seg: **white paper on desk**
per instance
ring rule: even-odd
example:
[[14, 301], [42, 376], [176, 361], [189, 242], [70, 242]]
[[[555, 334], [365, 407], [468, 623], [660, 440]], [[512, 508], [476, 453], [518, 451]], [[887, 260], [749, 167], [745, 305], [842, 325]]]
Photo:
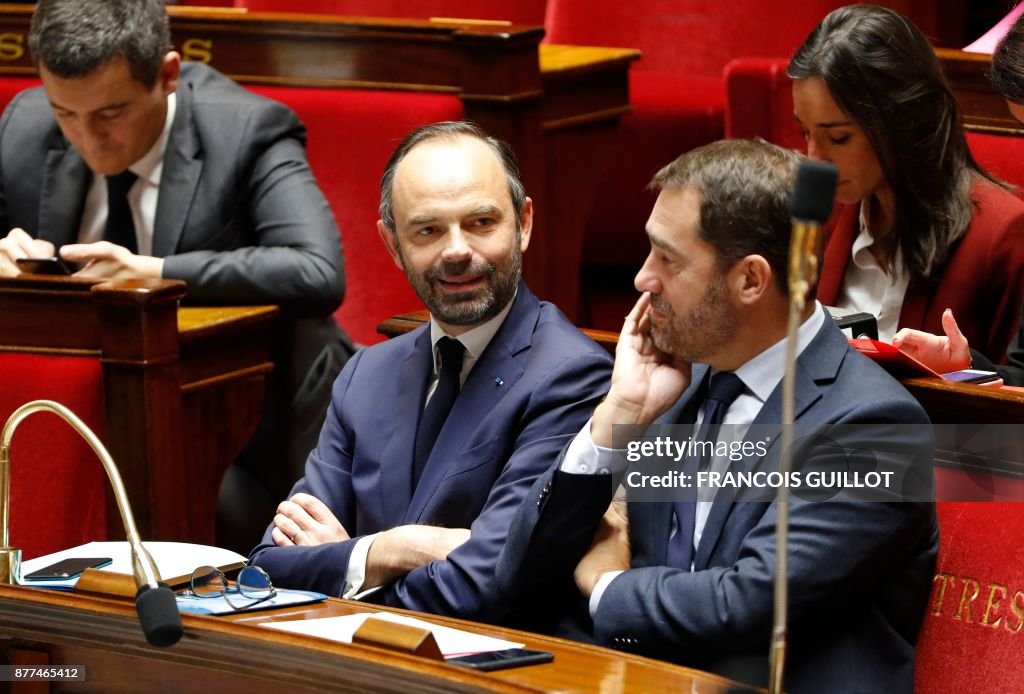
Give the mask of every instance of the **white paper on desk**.
[[344, 616], [266, 623], [261, 623], [260, 626], [313, 636], [344, 643], [351, 643], [355, 631], [370, 617], [402, 624], [428, 630], [432, 632], [442, 654], [447, 658], [478, 653], [523, 647], [523, 644], [481, 635], [435, 624], [406, 616], [383, 612], [354, 614]]
[[[165, 579], [190, 575], [197, 567], [207, 565], [219, 567], [245, 562], [246, 558], [230, 550], [211, 546], [187, 543], [144, 541], [143, 544], [152, 556], [161, 575]], [[127, 541], [109, 542], [93, 542], [22, 562], [22, 577], [62, 559], [80, 557], [111, 557], [113, 562], [100, 570], [132, 575], [131, 552]], [[77, 582], [77, 578], [58, 580], [22, 581], [25, 586], [71, 590]]]

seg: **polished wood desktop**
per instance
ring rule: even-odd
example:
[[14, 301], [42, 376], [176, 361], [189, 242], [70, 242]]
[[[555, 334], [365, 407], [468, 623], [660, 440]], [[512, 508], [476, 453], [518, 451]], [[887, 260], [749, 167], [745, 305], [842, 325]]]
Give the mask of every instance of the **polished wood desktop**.
[[1024, 126], [1011, 115], [1007, 107], [1005, 99], [992, 86], [989, 76], [991, 69], [991, 55], [987, 54], [965, 52], [960, 50], [939, 48], [935, 49], [962, 112], [965, 126], [969, 130], [1007, 135], [1024, 136]]
[[132, 601], [0, 584], [0, 661], [41, 666], [77, 665], [85, 667], [85, 682], [61, 684], [61, 690], [77, 691], [245, 693], [269, 691], [440, 692], [671, 692], [715, 693], [756, 691], [710, 674], [641, 657], [559, 639], [429, 615], [392, 610], [443, 625], [525, 643], [526, 647], [553, 652], [553, 663], [483, 673], [371, 646], [345, 644], [258, 627], [265, 622], [339, 616], [382, 609], [350, 601], [330, 599], [324, 603], [218, 617], [183, 615], [185, 635], [177, 645], [160, 649], [145, 644]]
[[[635, 49], [541, 45], [544, 28], [507, 25], [499, 22], [429, 21], [297, 14], [249, 13], [220, 8], [169, 7], [173, 42], [185, 59], [207, 62], [240, 82], [312, 87], [440, 92], [458, 95], [466, 116], [491, 134], [508, 142], [518, 154], [522, 177], [537, 210], [531, 251], [526, 258], [524, 271], [534, 293], [559, 305], [573, 319], [577, 314], [579, 299], [579, 269], [586, 219], [607, 152], [621, 116], [629, 112], [628, 70], [641, 54]], [[0, 3], [0, 75], [22, 75], [35, 73], [25, 45], [32, 7]]]
[[[272, 306], [178, 308], [186, 290], [183, 282], [164, 280], [99, 281], [65, 277], [25, 276], [0, 280], [0, 350], [99, 357], [103, 371], [105, 407], [105, 442], [121, 471], [142, 538], [213, 543], [217, 494], [223, 473], [255, 432], [261, 412], [265, 376], [274, 368], [269, 360], [269, 340], [279, 310]], [[109, 495], [108, 528], [111, 538], [123, 537], [123, 525]]]

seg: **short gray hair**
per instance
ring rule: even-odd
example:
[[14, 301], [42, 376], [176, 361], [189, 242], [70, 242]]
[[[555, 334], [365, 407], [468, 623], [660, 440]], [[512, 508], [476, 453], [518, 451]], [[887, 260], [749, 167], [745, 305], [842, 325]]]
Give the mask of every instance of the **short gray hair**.
[[499, 139], [489, 136], [476, 124], [468, 121], [444, 121], [420, 127], [408, 134], [399, 144], [391, 156], [381, 177], [381, 199], [379, 209], [380, 218], [386, 227], [394, 233], [397, 231], [392, 202], [394, 180], [398, 166], [411, 150], [418, 145], [425, 142], [438, 139], [455, 140], [461, 137], [471, 137], [482, 141], [490, 147], [501, 163], [505, 173], [515, 216], [517, 230], [521, 225], [521, 215], [526, 203], [526, 191], [521, 181], [516, 157], [511, 147]]

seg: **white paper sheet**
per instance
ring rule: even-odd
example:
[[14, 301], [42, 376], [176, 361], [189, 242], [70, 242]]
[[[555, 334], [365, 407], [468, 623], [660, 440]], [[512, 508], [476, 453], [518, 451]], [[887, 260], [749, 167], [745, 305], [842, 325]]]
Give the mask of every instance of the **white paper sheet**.
[[[245, 562], [246, 558], [235, 552], [221, 548], [197, 544], [170, 542], [144, 541], [143, 544], [152, 556], [162, 577], [168, 579], [190, 575], [197, 567], [207, 565], [218, 567]], [[77, 557], [111, 557], [113, 562], [100, 570], [132, 575], [130, 546], [126, 541], [114, 542], [93, 542], [22, 562], [21, 576], [23, 576], [63, 559]], [[63, 580], [23, 581], [23, 585], [70, 590], [77, 583], [77, 578]]]
[[370, 617], [425, 629], [432, 632], [442, 654], [447, 658], [478, 653], [523, 647], [523, 644], [481, 635], [435, 624], [406, 616], [383, 612], [363, 613], [337, 617], [266, 623], [259, 626], [308, 635], [344, 643], [351, 643], [354, 632]]

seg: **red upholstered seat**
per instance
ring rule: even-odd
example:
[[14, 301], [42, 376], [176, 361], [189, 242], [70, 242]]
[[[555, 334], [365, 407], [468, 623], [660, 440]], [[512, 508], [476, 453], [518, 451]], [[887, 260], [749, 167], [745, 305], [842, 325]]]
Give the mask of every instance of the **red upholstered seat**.
[[[642, 263], [648, 249], [643, 228], [655, 199], [645, 188], [656, 171], [686, 150], [724, 137], [725, 90], [722, 72], [727, 61], [738, 56], [788, 56], [826, 12], [845, 3], [835, 0], [780, 4], [749, 0], [711, 4], [692, 0], [654, 0], [640, 4], [605, 0], [548, 0], [545, 41], [549, 43], [640, 48], [644, 57], [630, 68], [630, 92], [634, 113], [623, 119], [588, 221], [583, 253], [584, 271], [584, 312], [580, 320], [600, 328], [619, 329], [623, 305], [628, 307], [634, 294], [629, 277]], [[624, 295], [627, 300], [618, 302], [615, 295]], [[608, 278], [615, 277], [613, 289]]]
[[235, 7], [244, 7], [255, 12], [291, 12], [383, 17], [393, 17], [423, 19], [434, 17], [503, 20], [518, 24], [541, 25], [544, 20], [546, 0], [515, 0], [500, 2], [489, 0], [235, 0]]
[[423, 308], [402, 273], [393, 263], [377, 234], [380, 177], [389, 156], [402, 137], [419, 125], [445, 120], [459, 119], [464, 115], [461, 101], [454, 95], [407, 92], [264, 86], [250, 86], [253, 91], [286, 104], [295, 110], [308, 129], [307, 148], [312, 169], [333, 210], [341, 231], [347, 284], [346, 297], [335, 318], [357, 342], [367, 344], [382, 340], [376, 332], [376, 325], [392, 315]]
[[1024, 562], [1020, 558], [1021, 541], [1024, 536], [1024, 505], [1019, 503], [943, 502], [938, 505], [940, 528], [940, 550], [931, 599], [918, 642], [915, 675], [915, 690], [922, 693], [943, 692], [1019, 692], [1024, 681], [1024, 573]]
[[28, 77], [16, 76], [2, 76], [0, 79], [0, 110], [4, 109], [14, 96], [23, 90], [40, 85], [41, 81], [35, 76]]
[[[11, 450], [11, 481], [10, 540], [12, 545], [22, 549], [24, 559], [107, 538], [106, 509], [107, 478], [101, 464], [87, 444], [70, 426], [50, 413], [37, 413], [24, 420], [14, 434]], [[0, 352], [0, 424], [6, 421], [17, 407], [35, 399], [52, 399], [68, 407], [103, 440], [104, 409], [102, 372], [98, 358]], [[135, 504], [147, 503], [145, 499], [132, 499]]]

